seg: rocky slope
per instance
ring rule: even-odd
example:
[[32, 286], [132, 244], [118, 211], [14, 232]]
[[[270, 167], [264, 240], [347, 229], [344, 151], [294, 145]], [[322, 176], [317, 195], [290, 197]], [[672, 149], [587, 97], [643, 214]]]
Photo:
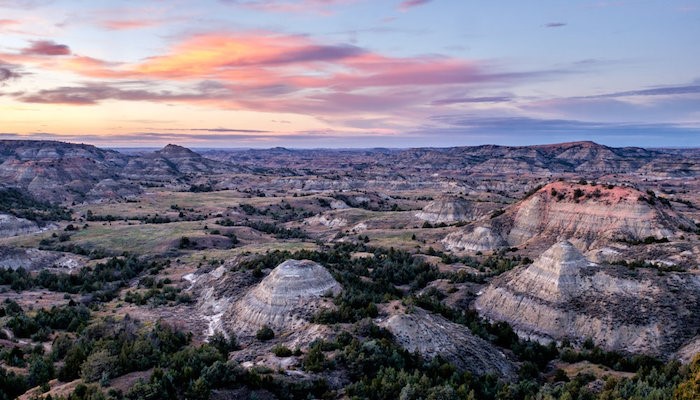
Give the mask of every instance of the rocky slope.
[[[454, 193], [486, 190], [511, 194], [523, 193], [521, 188], [536, 184], [533, 178], [542, 179], [557, 176], [598, 178], [619, 173], [640, 177], [700, 177], [698, 151], [630, 148], [612, 148], [589, 142], [579, 142], [526, 147], [488, 146], [396, 150], [382, 149], [342, 150], [292, 150], [279, 148], [263, 150], [208, 150], [202, 155], [176, 145], [169, 145], [158, 151], [131, 155], [85, 145], [51, 141], [3, 140], [0, 144], [0, 183], [22, 188], [45, 200], [60, 201], [84, 200], [85, 195], [99, 182], [109, 178], [118, 183], [131, 181], [172, 184], [202, 184], [196, 180], [204, 175], [221, 174], [219, 183], [224, 186], [232, 173], [246, 172], [269, 173], [278, 177], [274, 186], [287, 190], [365, 190], [392, 191], [428, 189]], [[100, 194], [120, 196], [121, 191], [111, 184], [92, 192], [90, 200], [99, 199]], [[507, 184], [503, 178], [510, 177]]]
[[494, 231], [490, 226], [477, 226], [468, 227], [463, 230], [448, 234], [442, 241], [445, 248], [449, 250], [482, 252], [496, 249], [508, 246], [508, 244], [499, 233]]
[[123, 176], [138, 180], [147, 180], [169, 182], [173, 180], [181, 179], [188, 175], [205, 174], [210, 174], [237, 171], [232, 165], [208, 159], [193, 151], [181, 146], [170, 144], [160, 150], [131, 158], [121, 173]]
[[48, 268], [64, 269], [71, 270], [80, 268], [87, 263], [87, 258], [85, 257], [69, 253], [58, 252], [35, 249], [25, 249], [10, 247], [0, 246], [0, 268], [4, 268], [15, 269], [22, 268], [29, 271], [33, 271]]
[[278, 266], [256, 286], [251, 289], [238, 301], [233, 305], [228, 313], [224, 315], [225, 323], [230, 322], [230, 329], [242, 335], [253, 334], [260, 328], [266, 325], [272, 328], [276, 332], [291, 332], [309, 325], [309, 318], [322, 307], [332, 307], [332, 297], [341, 291], [341, 286], [324, 267], [314, 262], [306, 260], [288, 260]]
[[642, 242], [648, 238], [673, 240], [687, 231], [696, 229], [695, 222], [676, 212], [672, 207], [656, 197], [628, 187], [582, 184], [560, 181], [546, 185], [525, 199], [507, 208], [503, 214], [494, 218], [477, 222], [474, 227], [466, 227], [463, 231], [450, 234], [442, 241], [447, 248], [457, 250], [491, 250], [501, 246], [531, 246], [550, 245], [561, 239], [575, 240], [577, 245], [585, 249], [601, 248], [613, 244], [626, 244]]
[[127, 162], [127, 157], [115, 151], [105, 150], [89, 145], [64, 143], [52, 141], [2, 140], [0, 144], [0, 184], [25, 189], [37, 198], [44, 200], [58, 201], [71, 200], [80, 197], [103, 179], [113, 179], [118, 177], [118, 173]]
[[700, 304], [700, 279], [692, 274], [670, 273], [660, 276], [653, 269], [640, 269], [632, 271], [624, 267], [603, 266], [589, 262], [571, 243], [564, 241], [556, 244], [544, 253], [530, 266], [517, 268], [496, 278], [476, 299], [475, 307], [482, 315], [492, 320], [508, 321], [519, 335], [544, 341], [570, 339], [581, 341], [589, 338], [605, 349], [668, 357], [695, 336], [700, 317], [695, 311]]
[[97, 200], [134, 196], [142, 191], [138, 183], [146, 181], [165, 182], [171, 184], [201, 175], [242, 171], [232, 164], [211, 160], [181, 146], [169, 145], [159, 151], [133, 156], [88, 145], [49, 141], [13, 140], [0, 140], [0, 185], [24, 189], [37, 198], [47, 201], [57, 202], [81, 200], [99, 201]]
[[444, 196], [427, 204], [420, 212], [416, 213], [416, 217], [431, 223], [448, 223], [462, 221], [472, 221], [486, 214], [483, 210], [480, 210], [467, 200], [462, 197], [456, 196]]
[[[335, 150], [268, 149], [264, 150], [210, 150], [203, 153], [207, 157], [256, 169], [263, 168], [285, 178], [280, 181], [286, 187], [310, 190], [387, 190], [432, 189], [444, 192], [467, 192], [471, 190], [488, 190], [495, 193], [522, 194], [522, 187], [534, 187], [539, 179], [550, 179], [554, 176], [597, 179], [602, 179], [614, 174], [625, 174], [627, 178], [642, 179], [653, 177], [700, 177], [700, 157], [694, 149], [671, 150], [665, 149], [644, 149], [635, 147], [613, 148], [590, 142], [574, 142], [537, 146], [497, 146], [491, 145], [467, 147], [440, 148]], [[301, 179], [295, 175], [300, 174], [316, 176]]]
[[41, 228], [35, 222], [8, 214], [0, 213], [0, 238], [15, 236], [33, 233], [41, 231]]
[[379, 325], [385, 327], [394, 335], [394, 339], [408, 351], [417, 352], [429, 359], [440, 356], [462, 370], [466, 370], [478, 376], [490, 373], [509, 379], [515, 377], [517, 370], [513, 363], [500, 351], [484, 340], [473, 335], [467, 327], [452, 322], [440, 316], [429, 313], [418, 308], [410, 313], [401, 313], [392, 315], [380, 321]]

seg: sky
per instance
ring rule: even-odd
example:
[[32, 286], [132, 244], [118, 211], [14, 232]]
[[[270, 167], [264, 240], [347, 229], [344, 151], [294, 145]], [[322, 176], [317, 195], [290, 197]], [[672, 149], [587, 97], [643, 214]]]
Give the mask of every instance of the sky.
[[149, 147], [175, 143], [191, 147], [254, 148], [387, 147], [440, 147], [487, 144], [522, 145], [591, 140], [611, 146], [700, 147], [700, 0], [639, 0], [635, 1], [553, 0], [197, 0], [0, 0], [0, 139], [48, 139], [89, 143], [105, 147]]

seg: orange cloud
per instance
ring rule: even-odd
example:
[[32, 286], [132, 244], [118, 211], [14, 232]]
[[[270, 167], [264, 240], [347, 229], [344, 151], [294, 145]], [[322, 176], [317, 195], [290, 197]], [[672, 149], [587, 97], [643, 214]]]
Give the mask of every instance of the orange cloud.
[[165, 20], [151, 19], [110, 19], [110, 20], [101, 21], [100, 25], [105, 28], [111, 30], [123, 30], [138, 29], [162, 25], [167, 22]]
[[407, 58], [383, 56], [352, 45], [340, 44], [320, 44], [302, 36], [285, 36], [261, 33], [251, 33], [238, 35], [220, 33], [194, 36], [177, 44], [164, 54], [153, 56], [139, 63], [115, 63], [79, 55], [74, 55], [56, 60], [48, 60], [41, 56], [47, 54], [66, 54], [69, 47], [49, 42], [34, 43], [31, 47], [32, 51], [26, 51], [21, 54], [0, 54], [3, 58], [13, 62], [36, 64], [45, 67], [71, 71], [86, 77], [108, 79], [136, 79], [166, 81], [191, 81], [214, 80], [224, 82], [236, 88], [285, 87], [298, 90], [312, 88], [349, 91], [394, 86], [417, 86], [471, 83], [491, 79], [478, 63], [443, 57], [421, 57]]
[[342, 115], [354, 112], [387, 113], [393, 110], [427, 106], [444, 97], [445, 86], [453, 89], [486, 82], [528, 77], [490, 74], [487, 67], [478, 62], [439, 56], [411, 57], [391, 57], [351, 45], [319, 43], [305, 36], [275, 34], [263, 32], [251, 32], [243, 34], [213, 33], [193, 36], [176, 43], [166, 51], [138, 62], [110, 62], [80, 55], [49, 57], [26, 54], [13, 54], [7, 61], [38, 66], [46, 70], [69, 71], [92, 80], [14, 96], [20, 101], [36, 103], [56, 103], [72, 105], [92, 105], [111, 100], [183, 103], [213, 108], [294, 113], [321, 117]]
[[355, 46], [341, 45], [317, 45], [305, 38], [296, 36], [240, 35], [235, 36], [216, 34], [194, 37], [176, 46], [167, 55], [154, 57], [134, 67], [133, 71], [138, 74], [176, 79], [185, 79], [213, 77], [223, 74], [234, 77], [250, 78], [254, 69], [265, 68], [277, 68], [289, 66], [300, 66], [304, 64], [319, 62], [334, 62], [359, 55], [363, 51]]

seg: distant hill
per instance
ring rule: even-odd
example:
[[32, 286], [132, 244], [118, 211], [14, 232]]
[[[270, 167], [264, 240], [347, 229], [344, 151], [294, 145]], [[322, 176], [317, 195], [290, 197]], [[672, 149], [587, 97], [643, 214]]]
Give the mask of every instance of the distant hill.
[[350, 186], [359, 187], [370, 181], [379, 182], [397, 178], [410, 181], [417, 176], [424, 186], [432, 184], [435, 173], [447, 179], [479, 178], [486, 175], [504, 175], [511, 174], [549, 178], [562, 175], [592, 177], [619, 174], [653, 175], [664, 177], [700, 177], [700, 151], [696, 149], [646, 149], [634, 147], [613, 148], [590, 142], [579, 142], [520, 147], [488, 145], [468, 147], [397, 149], [327, 149], [297, 150], [284, 148], [237, 150], [206, 150], [201, 153], [173, 144], [156, 151], [131, 151], [124, 153], [88, 145], [54, 141], [0, 140], [0, 185], [23, 189], [39, 199], [50, 201], [78, 201], [130, 196], [138, 193], [141, 187], [147, 186], [196, 184], [199, 179], [208, 179], [213, 175], [245, 172], [262, 174], [271, 173], [279, 176], [336, 174], [341, 171], [349, 173], [353, 181]]
[[37, 199], [55, 202], [83, 200], [87, 197], [97, 199], [138, 193], [139, 187], [133, 183], [185, 183], [196, 175], [238, 171], [234, 166], [205, 158], [190, 150], [179, 146], [169, 145], [162, 149], [154, 152], [133, 156], [84, 144], [77, 144], [54, 141], [0, 140], [0, 185], [25, 190]]
[[614, 148], [591, 142], [573, 142], [569, 143], [517, 147], [489, 145], [469, 147], [458, 147], [442, 149], [408, 149], [393, 155], [397, 162], [410, 163], [414, 165], [451, 165], [465, 170], [469, 173], [570, 173], [597, 174], [671, 171], [673, 175], [679, 176], [696, 175], [700, 174], [700, 165], [696, 162], [691, 162], [690, 158], [698, 159], [699, 153], [695, 149], [679, 150], [674, 151], [650, 150], [636, 147]]

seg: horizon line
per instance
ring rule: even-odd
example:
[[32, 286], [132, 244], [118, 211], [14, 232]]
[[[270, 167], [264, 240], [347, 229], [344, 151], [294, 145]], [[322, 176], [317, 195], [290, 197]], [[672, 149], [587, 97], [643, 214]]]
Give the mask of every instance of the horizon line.
[[499, 144], [486, 142], [481, 144], [470, 144], [450, 146], [417, 146], [395, 147], [382, 146], [364, 147], [355, 147], [341, 146], [333, 147], [329, 146], [325, 147], [302, 147], [288, 146], [254, 147], [249, 146], [235, 147], [199, 146], [190, 146], [174, 143], [168, 143], [164, 145], [131, 146], [113, 145], [101, 145], [93, 143], [53, 139], [9, 138], [0, 138], [0, 142], [50, 142], [79, 145], [86, 145], [98, 148], [118, 151], [121, 150], [157, 150], [162, 149], [169, 145], [174, 145], [188, 149], [242, 151], [251, 150], [271, 150], [275, 149], [286, 150], [349, 150], [353, 151], [372, 150], [391, 150], [430, 149], [447, 149], [492, 146], [497, 147], [516, 147], [516, 148], [582, 144], [587, 143], [609, 148], [637, 148], [653, 150], [653, 149], [680, 150], [700, 149], [700, 146], [652, 146], [648, 147], [638, 146], [615, 146], [603, 144], [592, 140], [585, 140], [557, 142], [536, 143], [523, 145], [515, 144]]

